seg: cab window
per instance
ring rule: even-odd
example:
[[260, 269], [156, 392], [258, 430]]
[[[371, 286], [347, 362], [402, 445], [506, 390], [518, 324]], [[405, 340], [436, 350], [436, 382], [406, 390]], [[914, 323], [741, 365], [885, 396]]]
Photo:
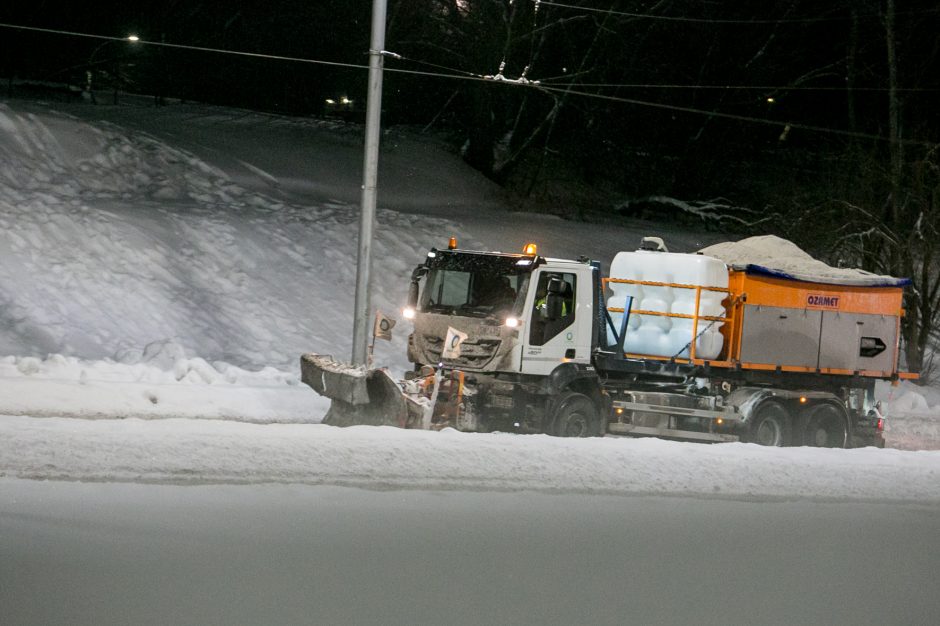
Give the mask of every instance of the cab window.
[[[559, 334], [574, 322], [575, 312], [576, 275], [572, 273], [552, 272], [542, 272], [539, 276], [531, 318], [529, 344], [538, 346], [543, 345]], [[560, 315], [554, 319], [550, 319], [549, 302], [549, 285], [553, 279], [557, 280], [556, 287], [556, 292], [561, 301]]]

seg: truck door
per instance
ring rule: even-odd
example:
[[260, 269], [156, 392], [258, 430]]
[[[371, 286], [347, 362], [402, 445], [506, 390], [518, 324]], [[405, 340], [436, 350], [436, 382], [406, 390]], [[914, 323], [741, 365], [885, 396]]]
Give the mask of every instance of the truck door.
[[[525, 333], [522, 360], [522, 372], [529, 374], [546, 375], [563, 362], [568, 361], [583, 363], [590, 363], [592, 307], [590, 276], [583, 272], [540, 269], [535, 277], [536, 288], [531, 292], [527, 302], [529, 323]], [[561, 282], [560, 296], [562, 301], [560, 316], [550, 318], [547, 304], [549, 284], [553, 278]]]

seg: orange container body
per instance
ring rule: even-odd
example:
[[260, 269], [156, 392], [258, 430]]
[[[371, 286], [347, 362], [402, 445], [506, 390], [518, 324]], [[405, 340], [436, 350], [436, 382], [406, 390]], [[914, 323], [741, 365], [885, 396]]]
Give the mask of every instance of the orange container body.
[[898, 376], [897, 368], [903, 288], [835, 285], [792, 280], [734, 270], [729, 270], [729, 296], [725, 303], [730, 322], [720, 329], [725, 338], [721, 362], [714, 365], [735, 365], [745, 369], [772, 370], [893, 378]]
[[729, 286], [732, 298], [745, 295], [747, 304], [791, 308], [801, 308], [840, 311], [848, 313], [858, 313], [897, 316], [902, 315], [902, 303], [903, 287], [868, 287], [835, 285], [805, 282], [731, 270], [729, 274]]

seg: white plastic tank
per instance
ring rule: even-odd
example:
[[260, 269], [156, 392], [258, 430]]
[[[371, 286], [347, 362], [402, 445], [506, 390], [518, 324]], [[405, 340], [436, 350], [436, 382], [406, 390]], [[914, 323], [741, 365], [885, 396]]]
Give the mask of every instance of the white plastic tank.
[[[638, 310], [677, 314], [694, 315], [696, 292], [695, 288], [682, 288], [609, 282], [608, 286], [612, 293], [607, 302], [608, 307], [623, 309], [629, 295], [633, 298], [623, 351], [628, 353], [677, 358], [689, 358], [691, 342], [693, 338], [693, 319], [635, 314]], [[718, 259], [702, 255], [639, 250], [641, 251], [617, 253], [611, 264], [610, 278], [728, 289], [729, 277], [726, 265]], [[712, 322], [700, 319], [697, 331], [699, 335], [695, 347], [695, 358], [712, 359], [719, 357], [723, 344], [722, 322]], [[702, 289], [698, 316], [725, 317], [726, 313], [722, 303], [728, 293]], [[610, 312], [614, 325], [619, 330], [623, 314]], [[614, 332], [608, 327], [608, 342], [615, 343]]]

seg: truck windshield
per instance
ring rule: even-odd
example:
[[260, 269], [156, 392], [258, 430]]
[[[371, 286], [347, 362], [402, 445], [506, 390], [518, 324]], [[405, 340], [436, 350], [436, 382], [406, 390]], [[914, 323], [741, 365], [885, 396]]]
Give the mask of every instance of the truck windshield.
[[497, 273], [484, 268], [477, 271], [471, 271], [455, 269], [432, 269], [427, 276], [427, 281], [420, 301], [421, 311], [456, 314], [478, 317], [497, 317], [521, 314], [530, 273]]

